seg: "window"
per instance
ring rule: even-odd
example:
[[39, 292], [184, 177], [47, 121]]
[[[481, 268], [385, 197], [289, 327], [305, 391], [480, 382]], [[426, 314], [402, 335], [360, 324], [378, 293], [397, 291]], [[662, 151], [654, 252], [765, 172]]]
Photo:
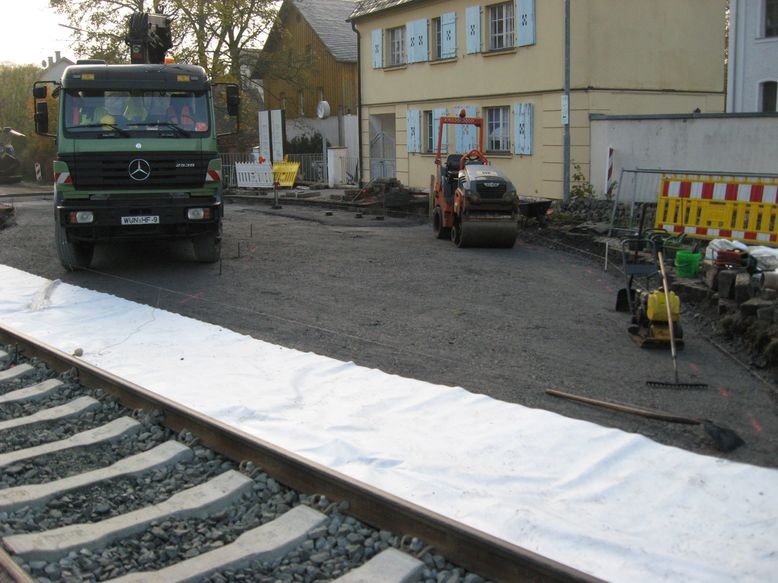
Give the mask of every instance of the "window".
[[426, 152], [434, 152], [434, 133], [436, 130], [433, 123], [433, 112], [430, 110], [423, 112], [423, 150]]
[[510, 108], [507, 106], [486, 108], [486, 148], [487, 152], [510, 152]]
[[442, 58], [442, 45], [441, 22], [441, 17], [431, 19], [430, 24], [430, 38], [431, 60], [437, 60]]
[[778, 111], [777, 105], [778, 81], [768, 81], [761, 84], [761, 112], [774, 112]]
[[488, 8], [489, 22], [489, 50], [499, 50], [509, 48], [514, 46], [514, 2], [507, 2], [501, 4], [493, 5]]
[[[209, 103], [205, 92], [154, 90], [90, 90], [69, 89], [64, 92], [63, 104], [65, 132], [68, 137], [81, 138], [94, 138], [94, 132], [104, 132], [111, 130], [124, 137], [146, 134], [151, 131], [155, 136], [168, 137], [185, 137], [190, 132], [209, 132]], [[187, 131], [175, 130], [175, 125]]]
[[405, 26], [391, 29], [388, 30], [389, 44], [389, 66], [394, 66], [401, 65], [406, 63], [405, 46]]
[[764, 19], [765, 17], [765, 29], [764, 37], [778, 37], [778, 0], [765, 0]]

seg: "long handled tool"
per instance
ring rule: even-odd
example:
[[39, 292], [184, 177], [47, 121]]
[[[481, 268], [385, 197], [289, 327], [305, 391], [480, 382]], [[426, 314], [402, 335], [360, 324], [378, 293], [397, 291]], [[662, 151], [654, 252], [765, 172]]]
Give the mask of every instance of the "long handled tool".
[[[621, 312], [632, 311], [632, 306], [635, 299], [635, 291], [633, 287], [634, 274], [630, 274], [627, 283], [627, 287], [619, 289], [617, 293], [616, 310]], [[640, 241], [642, 237], [646, 210], [646, 204], [641, 207], [637, 237], [634, 244], [635, 245], [633, 263], [637, 262], [640, 249]]]
[[617, 402], [600, 400], [573, 394], [554, 389], [546, 389], [547, 394], [561, 398], [567, 399], [639, 416], [674, 423], [692, 425], [701, 425], [706, 433], [714, 442], [716, 449], [723, 452], [733, 451], [745, 443], [741, 437], [732, 430], [716, 424], [710, 420], [686, 417], [651, 409], [642, 408], [627, 404]]
[[658, 261], [661, 274], [666, 306], [671, 350], [674, 375], [674, 382], [646, 381], [646, 384], [653, 387], [666, 388], [701, 389], [705, 389], [709, 385], [702, 383], [680, 383], [678, 379], [677, 354], [676, 347], [674, 326], [671, 306], [669, 289], [664, 265], [663, 254], [660, 250], [658, 253]]

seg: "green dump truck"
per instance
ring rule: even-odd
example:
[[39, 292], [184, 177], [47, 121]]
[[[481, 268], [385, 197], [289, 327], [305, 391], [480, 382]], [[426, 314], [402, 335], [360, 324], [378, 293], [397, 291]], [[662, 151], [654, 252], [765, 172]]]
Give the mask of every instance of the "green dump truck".
[[[217, 147], [213, 85], [201, 66], [147, 61], [164, 61], [165, 49], [144, 44], [149, 30], [170, 28], [167, 17], [158, 16], [158, 23], [148, 21], [157, 15], [133, 15], [129, 25], [141, 32], [134, 40], [129, 36], [133, 64], [112, 65], [99, 61], [80, 61], [65, 70], [60, 82], [36, 82], [34, 86], [36, 133], [56, 137], [57, 155], [54, 164], [54, 216], [56, 247], [61, 264], [68, 270], [89, 268], [96, 244], [119, 239], [191, 239], [197, 261], [213, 262], [219, 259], [222, 230], [222, 169]], [[237, 116], [239, 107], [238, 86], [226, 83], [225, 96], [227, 115]], [[49, 96], [57, 99], [56, 133], [49, 133]]]

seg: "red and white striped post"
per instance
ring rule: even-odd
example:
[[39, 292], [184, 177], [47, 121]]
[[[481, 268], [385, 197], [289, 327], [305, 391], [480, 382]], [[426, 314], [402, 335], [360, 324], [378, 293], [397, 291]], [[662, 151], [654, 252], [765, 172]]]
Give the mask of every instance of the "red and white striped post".
[[612, 182], [613, 170], [614, 147], [610, 146], [609, 145], [606, 161], [604, 192], [606, 196], [608, 195], [610, 186]]

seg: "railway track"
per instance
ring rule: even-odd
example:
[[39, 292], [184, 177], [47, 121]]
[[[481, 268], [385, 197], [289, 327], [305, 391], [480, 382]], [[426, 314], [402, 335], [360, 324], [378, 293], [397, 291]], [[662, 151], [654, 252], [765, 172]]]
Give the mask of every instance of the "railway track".
[[4, 551], [0, 551], [0, 581], [354, 581], [554, 581], [593, 581], [589, 576], [394, 497], [217, 422], [0, 325], [0, 535]]

